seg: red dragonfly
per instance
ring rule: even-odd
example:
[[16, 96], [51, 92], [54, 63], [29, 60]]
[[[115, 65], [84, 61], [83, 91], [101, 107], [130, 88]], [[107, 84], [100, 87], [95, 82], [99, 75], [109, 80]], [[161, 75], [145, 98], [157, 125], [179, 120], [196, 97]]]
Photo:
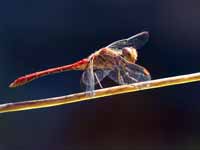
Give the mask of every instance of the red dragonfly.
[[138, 55], [136, 49], [139, 49], [145, 45], [149, 38], [149, 32], [142, 32], [126, 39], [116, 41], [105, 47], [100, 49], [92, 54], [88, 57], [74, 63], [67, 65], [49, 69], [29, 74], [18, 78], [8, 86], [12, 88], [23, 85], [35, 79], [51, 74], [58, 73], [71, 70], [80, 70], [84, 71], [81, 78], [81, 82], [86, 86], [86, 91], [93, 91], [96, 84], [100, 84], [99, 85], [102, 89], [103, 87], [100, 82], [107, 76], [111, 79], [117, 83], [121, 85], [126, 84], [130, 84], [136, 82], [146, 81], [151, 79], [150, 73], [143, 67], [139, 65], [135, 64]]

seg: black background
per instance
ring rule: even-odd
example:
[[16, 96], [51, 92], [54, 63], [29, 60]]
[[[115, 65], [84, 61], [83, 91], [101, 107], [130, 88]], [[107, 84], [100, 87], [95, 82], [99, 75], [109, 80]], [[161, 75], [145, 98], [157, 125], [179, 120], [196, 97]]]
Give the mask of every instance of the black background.
[[[0, 1], [0, 103], [15, 102], [24, 100], [44, 98], [65, 95], [82, 91], [78, 83], [82, 72], [67, 72], [42, 78], [24, 86], [14, 89], [8, 89], [9, 83], [21, 75], [53, 67], [71, 63], [87, 56], [96, 50], [114, 41], [131, 36], [142, 31], [149, 31], [151, 36], [147, 45], [139, 51], [139, 57], [138, 64], [144, 66], [150, 70], [153, 79], [198, 72], [200, 64], [200, 18], [200, 2], [196, 0], [187, 1], [181, 0], [170, 0], [166, 1], [150, 0], [69, 0], [17, 0]], [[33, 150], [37, 149], [46, 150], [85, 150], [102, 149], [106, 150], [115, 149], [188, 149], [199, 148], [199, 126], [200, 88], [199, 83], [191, 83], [182, 85], [114, 96], [95, 100], [56, 107], [12, 113], [0, 114], [0, 150], [26, 149]]]

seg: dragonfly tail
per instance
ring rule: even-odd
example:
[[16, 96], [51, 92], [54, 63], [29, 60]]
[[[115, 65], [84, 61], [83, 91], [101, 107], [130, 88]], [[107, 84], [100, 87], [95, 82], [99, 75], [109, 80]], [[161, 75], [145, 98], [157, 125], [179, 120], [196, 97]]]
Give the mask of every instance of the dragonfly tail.
[[76, 62], [72, 64], [59, 67], [47, 69], [47, 70], [37, 72], [26, 75], [18, 78], [12, 82], [9, 86], [10, 88], [14, 88], [25, 84], [30, 82], [35, 79], [51, 74], [59, 73], [62, 72], [72, 70], [81, 70], [85, 69], [85, 68], [88, 63], [88, 59], [83, 59], [81, 60]]

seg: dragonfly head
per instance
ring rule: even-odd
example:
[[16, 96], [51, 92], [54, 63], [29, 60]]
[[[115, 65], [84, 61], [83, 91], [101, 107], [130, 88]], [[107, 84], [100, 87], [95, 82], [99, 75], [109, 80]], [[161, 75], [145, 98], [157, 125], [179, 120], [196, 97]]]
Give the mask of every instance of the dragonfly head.
[[137, 59], [138, 53], [137, 55], [137, 50], [135, 48], [131, 47], [124, 47], [122, 50], [122, 57], [128, 61], [128, 62], [135, 63]]

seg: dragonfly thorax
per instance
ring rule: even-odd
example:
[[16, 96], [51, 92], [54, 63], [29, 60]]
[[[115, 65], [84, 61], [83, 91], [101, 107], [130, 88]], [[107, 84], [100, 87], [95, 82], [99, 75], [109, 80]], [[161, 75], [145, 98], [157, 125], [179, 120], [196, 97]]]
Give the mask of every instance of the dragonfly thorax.
[[136, 63], [135, 62], [137, 59], [138, 53], [137, 55], [137, 50], [135, 48], [131, 47], [124, 47], [122, 50], [122, 57], [128, 61], [132, 63]]

